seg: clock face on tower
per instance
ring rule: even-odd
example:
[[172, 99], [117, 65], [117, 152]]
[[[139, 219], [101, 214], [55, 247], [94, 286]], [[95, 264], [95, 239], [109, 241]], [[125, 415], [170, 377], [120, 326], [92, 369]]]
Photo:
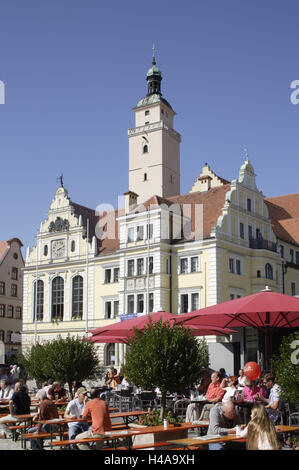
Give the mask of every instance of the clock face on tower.
[[53, 258], [60, 258], [64, 256], [65, 252], [65, 244], [64, 240], [57, 240], [52, 243], [52, 254]]

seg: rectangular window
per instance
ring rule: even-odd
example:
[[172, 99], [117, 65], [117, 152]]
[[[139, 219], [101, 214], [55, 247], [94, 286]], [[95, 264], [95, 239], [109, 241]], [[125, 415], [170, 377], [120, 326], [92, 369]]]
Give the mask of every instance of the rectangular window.
[[191, 311], [198, 310], [199, 308], [199, 294], [197, 293], [192, 293], [191, 296]]
[[119, 301], [114, 301], [114, 318], [118, 316], [119, 314]]
[[294, 263], [294, 250], [292, 249], [290, 249], [290, 262], [293, 263]]
[[144, 294], [138, 294], [137, 297], [137, 313], [143, 313], [144, 311]]
[[5, 317], [5, 306], [4, 304], [0, 304], [0, 317]]
[[4, 330], [0, 330], [0, 341], [3, 341], [4, 343], [5, 338], [5, 334]]
[[241, 273], [241, 261], [237, 259], [236, 262], [236, 274], [240, 275]]
[[142, 226], [137, 226], [137, 241], [143, 240], [144, 236], [144, 227]]
[[110, 283], [111, 283], [111, 269], [105, 269], [105, 284]]
[[194, 257], [191, 257], [191, 272], [198, 272], [199, 270], [199, 261], [198, 256]]
[[169, 256], [166, 260], [166, 274], [171, 274], [171, 259]]
[[128, 295], [127, 300], [127, 312], [128, 314], [133, 313], [134, 313], [134, 295]]
[[299, 253], [297, 250], [296, 253], [296, 264], [299, 265]]
[[143, 275], [144, 273], [144, 259], [142, 258], [138, 258], [137, 261], [137, 275]]
[[252, 240], [253, 238], [253, 231], [252, 226], [249, 225], [248, 228], [248, 236], [249, 240]]
[[230, 294], [230, 300], [234, 300], [234, 294]]
[[7, 318], [13, 318], [13, 315], [14, 307], [10, 305], [8, 305], [7, 310]]
[[118, 268], [114, 268], [114, 274], [113, 281], [116, 282], [114, 283], [119, 282], [119, 275], [120, 269]]
[[130, 277], [134, 276], [134, 260], [128, 260], [127, 269], [128, 267], [127, 272], [127, 276]]
[[109, 319], [112, 318], [112, 305], [111, 301], [107, 301], [109, 302], [105, 302], [105, 318]]
[[14, 267], [12, 267], [11, 278], [13, 280], [18, 280], [18, 268]]
[[153, 274], [153, 258], [151, 255], [148, 259], [148, 266], [149, 274]]
[[16, 307], [15, 316], [16, 319], [21, 319], [22, 317], [22, 307]]
[[247, 198], [247, 210], [250, 211], [251, 211], [252, 206], [251, 203], [251, 199]]
[[284, 246], [282, 245], [280, 245], [280, 254], [281, 258], [284, 258]]
[[127, 241], [128, 243], [133, 242], [134, 242], [134, 227], [130, 227], [129, 229], [128, 227], [127, 237]]
[[10, 343], [12, 342], [12, 337], [13, 331], [7, 331], [7, 342]]
[[145, 113], [146, 116], [150, 114], [150, 110], [146, 110]]
[[229, 271], [230, 273], [234, 273], [234, 260], [233, 258], [229, 258]]
[[0, 282], [0, 295], [5, 295], [5, 282], [1, 281]]
[[147, 224], [146, 235], [147, 239], [152, 239], [153, 237], [153, 224]]
[[188, 311], [188, 294], [182, 294], [181, 297], [181, 313], [187, 313]]
[[149, 312], [153, 312], [154, 308], [154, 295], [153, 293], [149, 293]]
[[11, 296], [16, 297], [17, 297], [17, 286], [16, 284], [12, 284], [11, 287]]
[[294, 296], [296, 295], [296, 284], [295, 282], [291, 282], [291, 295]]
[[180, 269], [181, 274], [188, 273], [188, 258], [181, 258], [181, 260], [180, 264], [181, 270]]
[[244, 239], [244, 223], [241, 222], [240, 225], [240, 238]]

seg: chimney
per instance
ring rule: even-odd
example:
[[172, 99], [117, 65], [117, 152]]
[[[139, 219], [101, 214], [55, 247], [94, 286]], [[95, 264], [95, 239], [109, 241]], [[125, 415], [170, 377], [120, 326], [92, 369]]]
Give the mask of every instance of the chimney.
[[125, 213], [128, 214], [137, 204], [138, 194], [135, 193], [129, 190], [130, 191], [128, 191], [124, 193], [125, 199]]

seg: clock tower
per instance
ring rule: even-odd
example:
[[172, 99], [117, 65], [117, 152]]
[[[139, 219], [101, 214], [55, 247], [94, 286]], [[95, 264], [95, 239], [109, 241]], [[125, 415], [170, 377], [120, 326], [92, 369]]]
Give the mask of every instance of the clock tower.
[[175, 196], [180, 194], [180, 145], [181, 135], [173, 129], [175, 113], [168, 101], [162, 97], [161, 87], [162, 75], [160, 70], [156, 65], [155, 55], [153, 55], [152, 66], [148, 71], [146, 77], [148, 89], [147, 95], [139, 101], [134, 109], [135, 115], [135, 127], [128, 130], [129, 144], [129, 189], [138, 195], [138, 203], [144, 202], [152, 196], [157, 195], [163, 197], [168, 197]]

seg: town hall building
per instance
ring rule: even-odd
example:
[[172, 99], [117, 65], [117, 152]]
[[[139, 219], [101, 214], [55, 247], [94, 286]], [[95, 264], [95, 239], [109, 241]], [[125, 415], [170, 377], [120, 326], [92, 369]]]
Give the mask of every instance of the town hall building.
[[[266, 285], [273, 290], [291, 295], [299, 295], [299, 194], [270, 198], [266, 198], [256, 184], [254, 168], [246, 154], [241, 168], [236, 168], [236, 179], [229, 181], [217, 175], [207, 162], [203, 164], [202, 171], [190, 184], [190, 192], [180, 195], [180, 133], [174, 128], [175, 113], [171, 105], [162, 95], [162, 75], [153, 56], [152, 66], [147, 73], [147, 94], [135, 105], [135, 127], [128, 130], [129, 148], [128, 188], [124, 194], [122, 207], [109, 210], [93, 210], [73, 202], [62, 181], [53, 197], [46, 219], [41, 222], [35, 246], [27, 250], [24, 274], [24, 289], [22, 346], [24, 350], [37, 342], [54, 339], [58, 335], [71, 335], [86, 336], [90, 330], [134, 316], [162, 310], [179, 314], [261, 291]], [[211, 365], [214, 369], [226, 366], [232, 374], [249, 360], [261, 361], [260, 335], [254, 328], [244, 328], [229, 337], [207, 337], [211, 354]], [[124, 361], [126, 346], [122, 344], [99, 344], [99, 357], [102, 364], [120, 366]]]

